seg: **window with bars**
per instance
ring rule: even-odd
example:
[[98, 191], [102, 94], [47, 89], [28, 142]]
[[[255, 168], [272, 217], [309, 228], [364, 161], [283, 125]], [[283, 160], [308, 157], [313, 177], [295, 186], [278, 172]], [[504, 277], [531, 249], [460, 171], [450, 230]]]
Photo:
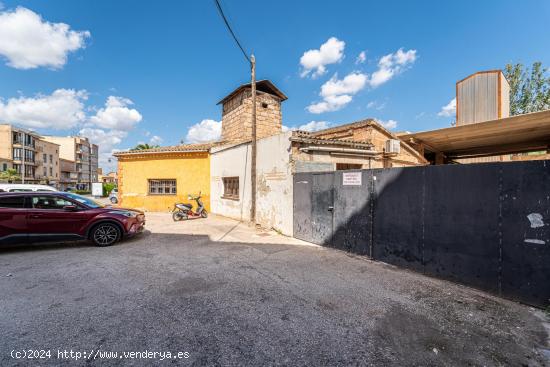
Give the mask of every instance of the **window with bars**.
[[176, 179], [149, 179], [148, 182], [149, 191], [149, 195], [177, 195], [176, 183]]
[[225, 198], [237, 200], [239, 199], [239, 177], [223, 177], [222, 180], [223, 180], [224, 190], [223, 198]]

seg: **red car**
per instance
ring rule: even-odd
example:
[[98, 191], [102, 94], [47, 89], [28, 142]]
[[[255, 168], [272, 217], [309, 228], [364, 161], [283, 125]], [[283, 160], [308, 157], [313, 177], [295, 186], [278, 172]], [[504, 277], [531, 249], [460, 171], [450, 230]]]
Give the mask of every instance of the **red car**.
[[19, 192], [17, 193], [0, 193], [0, 244], [9, 243], [79, 240], [88, 239], [92, 241], [98, 246], [108, 246], [123, 238], [132, 236], [142, 232], [145, 224], [145, 217], [143, 212], [131, 209], [123, 209], [106, 207], [88, 198], [71, 193], [57, 192]]

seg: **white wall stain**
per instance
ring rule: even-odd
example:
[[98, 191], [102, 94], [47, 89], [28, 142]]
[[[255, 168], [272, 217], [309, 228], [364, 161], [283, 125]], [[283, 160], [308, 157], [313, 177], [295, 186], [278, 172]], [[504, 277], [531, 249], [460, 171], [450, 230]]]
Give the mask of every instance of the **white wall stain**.
[[526, 239], [523, 241], [527, 243], [540, 244], [545, 244], [545, 241], [544, 240], [534, 239]]
[[537, 228], [542, 227], [545, 225], [543, 221], [543, 217], [541, 214], [537, 213], [532, 213], [527, 216], [531, 224], [531, 228]]

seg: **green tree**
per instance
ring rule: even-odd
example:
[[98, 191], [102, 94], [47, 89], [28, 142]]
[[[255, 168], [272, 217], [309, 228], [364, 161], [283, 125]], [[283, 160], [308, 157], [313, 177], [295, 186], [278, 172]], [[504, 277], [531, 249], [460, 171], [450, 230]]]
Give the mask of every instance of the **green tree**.
[[160, 146], [158, 145], [150, 145], [146, 143], [141, 143], [143, 144], [139, 144], [135, 147], [130, 150], [134, 151], [139, 150], [144, 150], [148, 149], [157, 148]]
[[550, 109], [550, 77], [547, 76], [548, 68], [542, 67], [542, 62], [535, 62], [530, 70], [522, 64], [518, 63], [514, 65], [510, 64], [506, 65], [504, 73], [510, 85], [510, 114], [515, 115], [541, 111]]
[[0, 180], [8, 181], [10, 183], [16, 180], [18, 180], [20, 179], [20, 175], [18, 173], [16, 169], [11, 168], [4, 171], [0, 172]]

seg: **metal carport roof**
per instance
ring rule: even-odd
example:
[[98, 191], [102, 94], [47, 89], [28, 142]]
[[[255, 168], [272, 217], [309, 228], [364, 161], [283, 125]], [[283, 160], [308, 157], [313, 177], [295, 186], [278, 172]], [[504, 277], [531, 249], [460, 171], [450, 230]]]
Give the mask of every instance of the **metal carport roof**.
[[550, 145], [550, 110], [515, 116], [473, 124], [464, 125], [428, 131], [413, 133], [400, 134], [399, 138], [426, 152], [443, 153], [446, 157], [455, 158], [477, 157], [542, 150], [546, 150]]

